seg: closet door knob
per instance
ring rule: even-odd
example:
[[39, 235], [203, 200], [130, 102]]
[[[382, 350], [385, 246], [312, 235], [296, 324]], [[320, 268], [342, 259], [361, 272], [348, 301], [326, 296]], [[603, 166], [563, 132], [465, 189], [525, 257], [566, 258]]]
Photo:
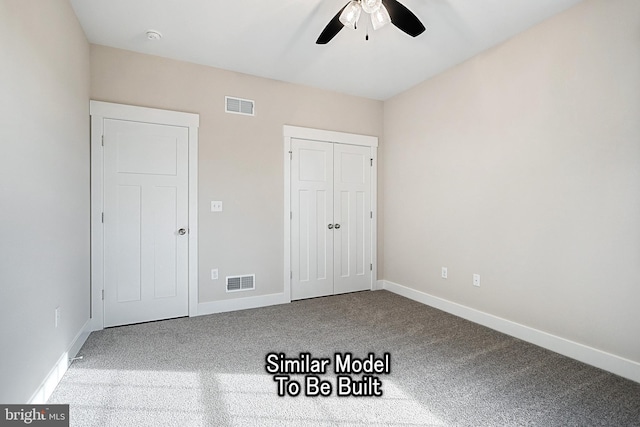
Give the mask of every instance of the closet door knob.
[[334, 229], [339, 229], [341, 227], [339, 223], [338, 225], [337, 222], [334, 227], [336, 228]]
[[329, 224], [328, 227], [329, 229], [333, 229], [334, 225], [333, 227], [333, 224]]
[[185, 235], [186, 233], [186, 229], [182, 228], [178, 230], [178, 234], [181, 235]]

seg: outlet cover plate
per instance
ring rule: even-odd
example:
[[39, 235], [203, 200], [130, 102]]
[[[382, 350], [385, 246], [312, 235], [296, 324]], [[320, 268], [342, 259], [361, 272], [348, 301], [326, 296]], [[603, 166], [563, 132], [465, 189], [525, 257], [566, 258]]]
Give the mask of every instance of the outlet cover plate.
[[473, 285], [477, 287], [480, 287], [480, 275], [478, 274], [473, 274]]

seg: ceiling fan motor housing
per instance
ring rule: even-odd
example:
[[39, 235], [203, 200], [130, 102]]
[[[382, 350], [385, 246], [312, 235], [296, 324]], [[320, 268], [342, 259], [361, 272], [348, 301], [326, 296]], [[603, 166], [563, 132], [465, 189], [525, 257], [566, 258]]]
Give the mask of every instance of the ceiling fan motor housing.
[[360, 2], [363, 10], [367, 13], [371, 14], [372, 13], [376, 12], [380, 7], [382, 3], [382, 0], [361, 0]]

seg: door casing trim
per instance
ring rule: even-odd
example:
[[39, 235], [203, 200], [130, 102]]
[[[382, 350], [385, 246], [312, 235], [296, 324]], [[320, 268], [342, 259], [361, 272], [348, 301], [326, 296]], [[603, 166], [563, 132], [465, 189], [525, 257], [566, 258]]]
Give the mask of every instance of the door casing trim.
[[377, 282], [377, 158], [378, 137], [324, 130], [287, 125], [283, 125], [284, 145], [283, 156], [284, 174], [284, 209], [283, 213], [284, 227], [284, 267], [283, 271], [284, 281], [283, 287], [286, 302], [291, 302], [291, 225], [290, 213], [292, 208], [291, 203], [291, 164], [290, 155], [292, 139], [299, 139], [364, 146], [371, 147], [371, 158], [373, 159], [371, 181], [371, 209], [373, 213], [373, 219], [371, 223], [371, 262], [373, 266], [372, 271], [372, 290]]
[[104, 329], [104, 304], [102, 298], [104, 287], [104, 230], [102, 220], [104, 205], [104, 178], [102, 140], [105, 119], [113, 119], [176, 126], [188, 128], [188, 165], [189, 169], [188, 178], [189, 222], [188, 269], [189, 317], [197, 315], [198, 293], [198, 141], [199, 115], [197, 114], [157, 109], [90, 100], [91, 131], [91, 268], [91, 331]]

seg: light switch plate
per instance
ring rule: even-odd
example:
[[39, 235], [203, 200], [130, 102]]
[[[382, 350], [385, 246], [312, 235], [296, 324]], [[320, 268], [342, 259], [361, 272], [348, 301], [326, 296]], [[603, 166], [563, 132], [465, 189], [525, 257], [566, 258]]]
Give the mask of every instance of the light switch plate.
[[211, 211], [214, 212], [222, 212], [223, 208], [222, 201], [211, 201]]

